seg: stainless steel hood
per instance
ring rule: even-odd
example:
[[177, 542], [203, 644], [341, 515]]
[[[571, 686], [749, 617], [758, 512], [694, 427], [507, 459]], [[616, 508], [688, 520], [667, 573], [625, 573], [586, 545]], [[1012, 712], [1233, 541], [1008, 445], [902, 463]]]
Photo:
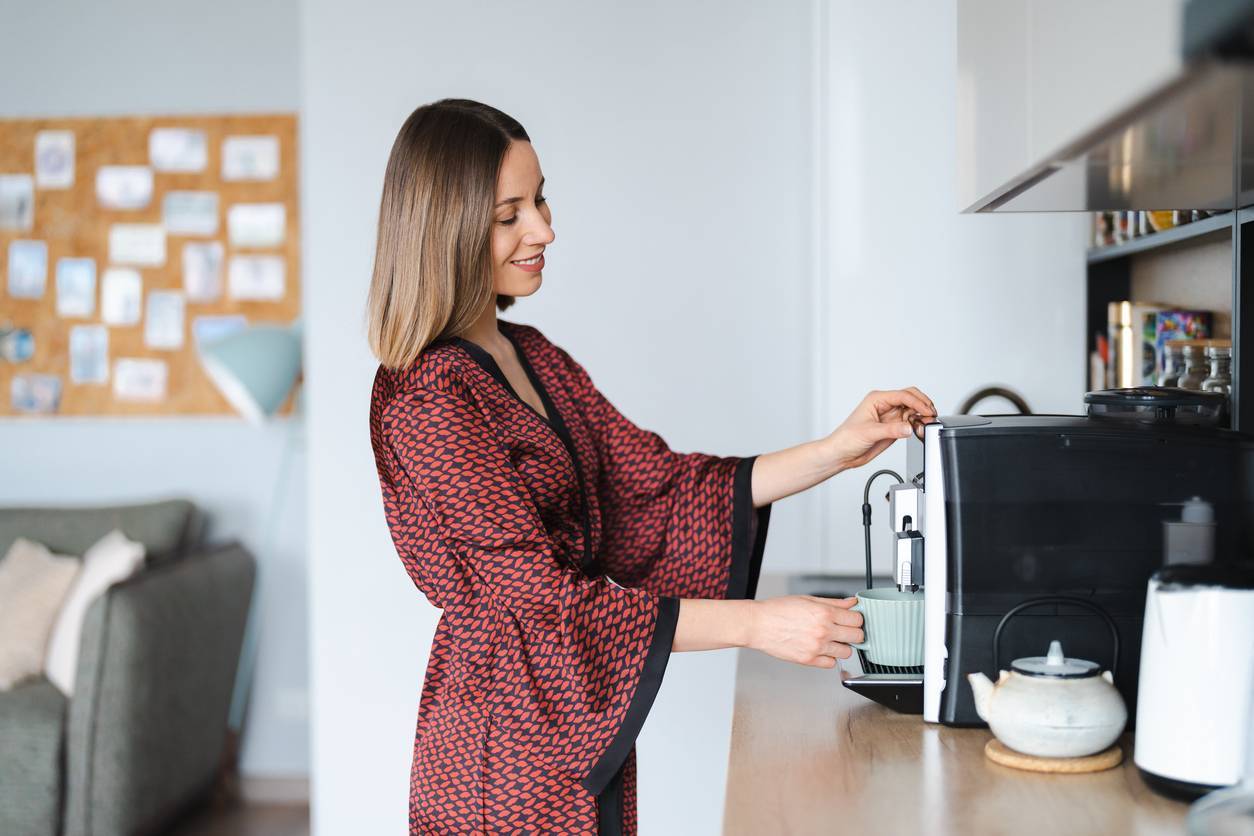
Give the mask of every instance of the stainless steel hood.
[[1186, 60], [1180, 73], [967, 207], [965, 212], [1082, 211], [1145, 209], [1237, 209], [1254, 203], [1254, 61], [1250, 60], [1254, 3], [1249, 0], [1196, 0], [1186, 7], [1182, 51]]

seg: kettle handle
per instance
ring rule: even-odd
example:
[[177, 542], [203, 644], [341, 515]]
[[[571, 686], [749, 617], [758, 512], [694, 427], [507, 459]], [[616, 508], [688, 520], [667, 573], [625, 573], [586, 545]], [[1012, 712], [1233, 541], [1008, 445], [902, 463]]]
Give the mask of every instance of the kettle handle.
[[993, 671], [1000, 671], [1000, 640], [1003, 629], [1009, 620], [1023, 610], [1046, 604], [1067, 604], [1087, 609], [1097, 614], [1106, 622], [1111, 634], [1114, 655], [1110, 669], [1112, 677], [1116, 677], [1120, 651], [1120, 640], [1117, 626], [1105, 609], [1095, 603], [1084, 599], [1068, 596], [1043, 596], [1025, 601], [1008, 610], [998, 623], [993, 633]]

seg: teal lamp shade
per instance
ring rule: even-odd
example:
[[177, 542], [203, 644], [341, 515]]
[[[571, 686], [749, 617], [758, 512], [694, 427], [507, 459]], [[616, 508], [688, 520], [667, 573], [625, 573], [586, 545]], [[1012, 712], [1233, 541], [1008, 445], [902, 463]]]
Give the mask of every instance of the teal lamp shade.
[[209, 377], [230, 403], [252, 423], [261, 424], [281, 406], [291, 389], [301, 369], [301, 324], [298, 320], [289, 325], [256, 324], [247, 326], [202, 344], [199, 350], [202, 365]]

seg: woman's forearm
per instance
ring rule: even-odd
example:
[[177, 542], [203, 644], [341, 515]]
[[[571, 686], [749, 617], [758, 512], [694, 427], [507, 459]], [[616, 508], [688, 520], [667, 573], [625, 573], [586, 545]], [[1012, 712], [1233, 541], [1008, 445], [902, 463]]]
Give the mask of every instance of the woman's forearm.
[[832, 668], [838, 659], [848, 658], [852, 653], [848, 643], [864, 641], [861, 613], [850, 610], [857, 598], [828, 599], [811, 596], [792, 595], [762, 600], [721, 600], [681, 599], [678, 619], [672, 642], [672, 651], [696, 651], [735, 647], [745, 647], [760, 650], [781, 659], [813, 666]]
[[752, 479], [752, 494], [754, 507], [759, 508], [819, 484], [844, 469], [843, 464], [832, 448], [830, 439], [825, 438], [778, 451], [759, 455], [753, 464]]
[[920, 419], [925, 423], [937, 415], [934, 403], [918, 389], [910, 387], [901, 390], [875, 391], [868, 394], [846, 420], [826, 437], [772, 453], [759, 455], [752, 466], [752, 496], [754, 506], [758, 508], [816, 485], [845, 469], [858, 467], [873, 459], [895, 442], [917, 431], [913, 423]]
[[751, 600], [724, 600], [682, 599], [672, 645], [672, 651], [695, 651], [748, 646], [750, 641], [751, 607], [755, 602]]

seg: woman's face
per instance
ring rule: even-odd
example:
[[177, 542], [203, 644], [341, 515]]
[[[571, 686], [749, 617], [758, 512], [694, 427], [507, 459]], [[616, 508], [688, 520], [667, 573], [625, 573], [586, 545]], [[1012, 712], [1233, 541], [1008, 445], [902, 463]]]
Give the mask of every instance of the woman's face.
[[491, 247], [494, 292], [519, 298], [533, 293], [540, 287], [545, 248], [555, 237], [551, 224], [551, 212], [543, 195], [543, 178], [537, 156], [530, 142], [513, 140], [507, 149], [498, 178], [496, 190]]

